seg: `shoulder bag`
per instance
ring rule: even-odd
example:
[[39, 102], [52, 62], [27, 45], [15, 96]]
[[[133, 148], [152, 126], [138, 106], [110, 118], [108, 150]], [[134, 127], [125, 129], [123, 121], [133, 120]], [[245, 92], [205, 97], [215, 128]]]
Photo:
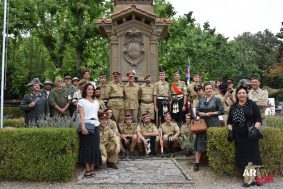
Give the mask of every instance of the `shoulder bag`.
[[197, 120], [193, 119], [191, 122], [189, 129], [192, 133], [201, 133], [206, 131], [207, 129], [207, 125], [205, 120], [201, 118]]

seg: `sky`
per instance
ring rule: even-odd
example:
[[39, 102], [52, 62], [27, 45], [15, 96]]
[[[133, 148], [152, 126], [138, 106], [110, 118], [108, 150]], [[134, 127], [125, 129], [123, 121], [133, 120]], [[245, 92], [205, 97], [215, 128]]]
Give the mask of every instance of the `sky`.
[[263, 31], [266, 29], [270, 30], [274, 34], [279, 33], [281, 26], [281, 22], [283, 22], [283, 0], [167, 0], [173, 5], [178, 16], [193, 11], [193, 16], [196, 20], [196, 22], [202, 24], [207, 21], [210, 23], [211, 28], [216, 28], [216, 32], [222, 34], [226, 37], [232, 39], [245, 32], [257, 33], [259, 31]]

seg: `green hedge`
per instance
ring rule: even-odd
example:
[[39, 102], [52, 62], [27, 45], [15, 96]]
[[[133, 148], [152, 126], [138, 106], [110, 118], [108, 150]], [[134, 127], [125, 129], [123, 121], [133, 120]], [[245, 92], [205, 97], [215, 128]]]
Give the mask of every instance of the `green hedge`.
[[18, 129], [4, 129], [6, 128], [0, 130], [0, 179], [13, 180], [47, 181], [66, 181], [70, 179], [74, 172], [77, 160], [78, 146], [78, 137], [75, 129], [33, 128], [26, 129], [22, 128]]
[[24, 119], [25, 118], [21, 118], [17, 119], [4, 119], [3, 122], [4, 127], [16, 127], [18, 128], [23, 127], [25, 126]]
[[19, 106], [17, 107], [4, 106], [4, 117], [7, 118], [19, 118], [24, 117], [24, 113]]
[[[227, 128], [209, 128], [208, 131], [207, 148], [207, 152], [209, 160], [209, 165], [215, 170], [220, 173], [225, 173], [231, 175], [238, 175], [240, 174], [235, 166], [235, 144], [227, 141], [227, 135], [228, 133]], [[281, 171], [282, 173], [283, 167], [283, 129], [267, 127], [263, 131], [264, 138], [260, 140], [260, 150], [262, 162], [265, 167], [271, 170], [276, 171]]]

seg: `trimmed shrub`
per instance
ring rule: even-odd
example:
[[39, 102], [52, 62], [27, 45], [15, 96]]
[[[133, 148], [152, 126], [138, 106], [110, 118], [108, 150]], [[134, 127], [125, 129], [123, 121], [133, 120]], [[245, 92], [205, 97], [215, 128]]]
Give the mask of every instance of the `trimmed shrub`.
[[18, 128], [23, 127], [25, 126], [24, 121], [24, 119], [22, 118], [18, 118], [20, 119], [4, 119], [3, 122], [4, 127], [16, 127]]
[[283, 117], [282, 116], [278, 116], [274, 115], [275, 116], [266, 116], [267, 127], [270, 127], [279, 128], [283, 129], [283, 123], [282, 125], [283, 121]]
[[24, 113], [19, 106], [17, 107], [4, 106], [4, 117], [8, 119], [9, 118], [22, 118], [24, 117]]
[[[207, 134], [208, 132], [207, 147], [207, 152], [209, 160], [209, 165], [215, 170], [220, 173], [223, 173], [231, 175], [237, 175], [241, 174], [238, 170], [235, 165], [235, 142], [231, 143], [227, 141], [227, 137], [228, 133], [227, 128], [209, 128]], [[265, 167], [266, 168], [273, 171], [281, 171], [282, 173], [283, 167], [283, 131], [282, 129], [267, 127], [263, 131], [264, 138], [260, 140], [260, 150], [262, 162]]]
[[0, 178], [10, 180], [19, 180], [42, 181], [66, 181], [70, 179], [74, 172], [77, 160], [78, 146], [78, 139], [76, 129], [32, 128], [25, 129], [21, 128], [19, 129], [4, 129], [0, 130]]

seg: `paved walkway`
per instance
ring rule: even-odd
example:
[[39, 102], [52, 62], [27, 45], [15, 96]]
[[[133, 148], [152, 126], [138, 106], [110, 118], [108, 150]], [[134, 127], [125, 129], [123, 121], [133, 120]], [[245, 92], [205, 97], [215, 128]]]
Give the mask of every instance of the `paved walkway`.
[[160, 159], [144, 160], [141, 159], [137, 160], [130, 160], [120, 161], [119, 165], [119, 169], [113, 169], [107, 168], [96, 171], [96, 176], [93, 178], [85, 178], [83, 175], [83, 171], [78, 178], [77, 184], [88, 185], [98, 185], [101, 187], [111, 188], [111, 185], [118, 186], [125, 188], [129, 187], [132, 188], [140, 188], [146, 186], [146, 188], [159, 188], [173, 186], [178, 188], [187, 187], [193, 182], [190, 176], [184, 171], [180, 165], [176, 160], [166, 159]]

